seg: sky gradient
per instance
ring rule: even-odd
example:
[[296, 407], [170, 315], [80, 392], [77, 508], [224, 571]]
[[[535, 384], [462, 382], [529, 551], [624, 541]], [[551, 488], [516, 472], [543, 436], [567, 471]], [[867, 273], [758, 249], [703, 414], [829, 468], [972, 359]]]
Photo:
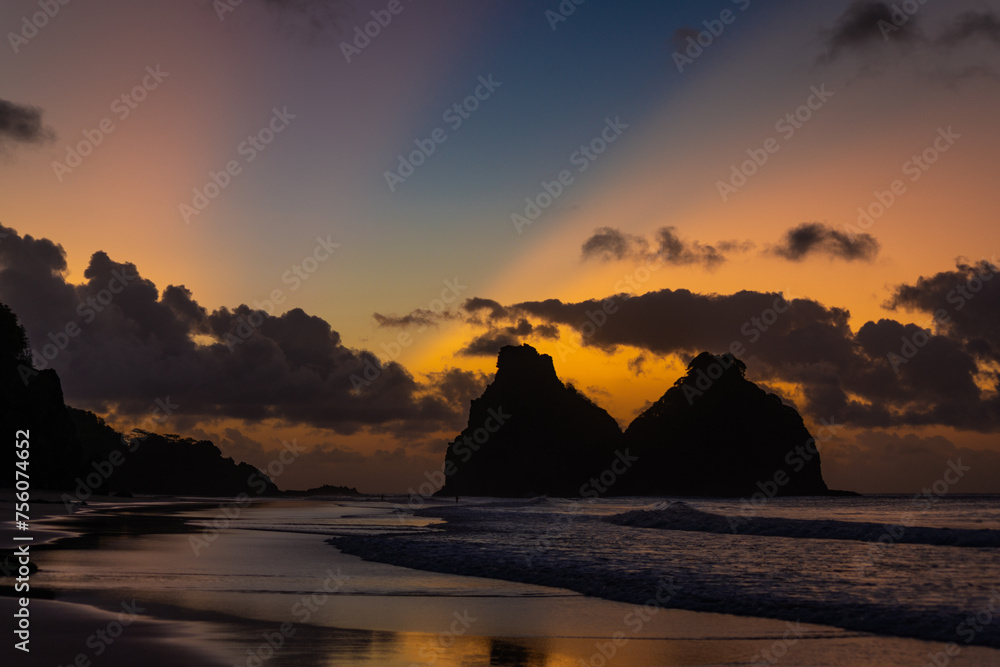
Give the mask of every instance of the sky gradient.
[[[962, 490], [1000, 492], [1000, 321], [1000, 282], [991, 280], [1000, 244], [995, 186], [1000, 100], [1000, 2], [927, 3], [904, 19], [881, 2], [528, 2], [247, 0], [237, 6], [207, 0], [70, 3], [42, 21], [38, 3], [15, 0], [0, 7], [0, 112], [0, 298], [18, 313], [37, 350], [72, 321], [82, 329], [48, 363], [60, 373], [68, 403], [97, 411], [119, 426], [149, 425], [158, 400], [178, 405], [157, 429], [214, 439], [226, 454], [264, 467], [291, 438], [311, 449], [275, 482], [283, 488], [345, 483], [367, 491], [406, 491], [435, 471], [493, 370], [500, 344], [526, 342], [553, 356], [558, 373], [610, 412], [624, 426], [677, 379], [695, 353], [741, 347], [749, 377], [796, 405], [812, 429], [838, 424], [822, 455], [828, 485], [857, 491], [914, 492], [934, 482], [956, 457], [973, 466]], [[135, 278], [88, 322], [79, 309], [123, 269]], [[244, 339], [239, 332], [255, 307], [270, 311]], [[923, 342], [911, 360], [893, 361], [915, 335]], [[769, 314], [780, 294], [791, 304]], [[417, 150], [418, 167], [399, 171]]]

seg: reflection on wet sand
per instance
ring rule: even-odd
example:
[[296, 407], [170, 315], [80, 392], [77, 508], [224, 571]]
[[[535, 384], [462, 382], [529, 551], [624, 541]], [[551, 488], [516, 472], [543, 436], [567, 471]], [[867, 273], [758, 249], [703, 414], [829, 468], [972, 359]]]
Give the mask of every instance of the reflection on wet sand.
[[[251, 507], [204, 550], [193, 550], [189, 541], [216, 513], [218, 505], [150, 506], [89, 512], [51, 522], [77, 535], [38, 549], [39, 571], [32, 581], [65, 601], [89, 603], [112, 611], [124, 600], [138, 599], [148, 618], [179, 622], [186, 632], [171, 640], [192, 649], [208, 645], [230, 665], [253, 667], [414, 666], [461, 667], [472, 665], [575, 667], [746, 664], [776, 646], [782, 650], [782, 665], [923, 665], [928, 652], [942, 645], [849, 632], [824, 626], [801, 625], [791, 641], [786, 622], [661, 608], [649, 609], [587, 597], [561, 589], [408, 569], [349, 557], [325, 543], [331, 529], [342, 529], [348, 515], [383, 522], [375, 507], [359, 514], [357, 505], [342, 508], [332, 503], [272, 503]], [[969, 667], [991, 664], [995, 651], [967, 647], [951, 665]], [[101, 658], [101, 666], [132, 665], [128, 653], [111, 646]], [[642, 612], [643, 624], [629, 623]]]

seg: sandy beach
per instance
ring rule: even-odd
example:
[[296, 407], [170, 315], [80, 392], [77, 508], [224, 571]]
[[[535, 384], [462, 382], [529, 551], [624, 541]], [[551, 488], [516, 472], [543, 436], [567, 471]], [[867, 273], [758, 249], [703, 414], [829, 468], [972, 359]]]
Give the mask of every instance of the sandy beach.
[[[264, 502], [247, 509], [236, 523], [214, 534], [204, 528], [218, 512], [210, 503], [163, 505], [139, 502], [123, 506], [117, 498], [114, 507], [93, 503], [85, 513], [60, 517], [57, 509], [45, 523], [63, 538], [32, 553], [41, 570], [31, 577], [34, 590], [55, 600], [32, 600], [32, 655], [13, 655], [10, 664], [45, 665], [93, 664], [98, 665], [380, 665], [667, 665], [766, 664], [780, 653], [782, 665], [923, 665], [929, 654], [945, 650], [944, 644], [850, 632], [827, 626], [670, 609], [656, 601], [668, 592], [653, 590], [646, 606], [611, 602], [556, 588], [422, 571], [366, 561], [342, 553], [325, 543], [324, 531], [355, 516], [390, 517], [390, 509], [374, 503]], [[997, 656], [991, 649], [967, 648], [949, 664], [986, 665]], [[314, 533], [300, 532], [320, 516], [334, 517]], [[64, 537], [69, 533], [101, 530], [107, 528], [99, 539]], [[94, 633], [102, 630], [121, 634], [110, 644]], [[192, 538], [212, 536], [207, 547], [193, 548]], [[3, 598], [5, 619], [15, 600]], [[283, 520], [288, 531], [272, 530]]]
[[[31, 629], [30, 654], [14, 649], [7, 642], [1, 653], [6, 656], [4, 665], [84, 665], [88, 663], [106, 665], [146, 665], [150, 667], [172, 667], [182, 664], [192, 667], [219, 667], [230, 664], [223, 653], [207, 639], [199, 636], [200, 625], [176, 621], [156, 621], [147, 616], [134, 616], [131, 607], [121, 609], [117, 614], [83, 604], [37, 599], [31, 601]], [[16, 607], [14, 597], [0, 597], [0, 609], [4, 619], [10, 619]]]

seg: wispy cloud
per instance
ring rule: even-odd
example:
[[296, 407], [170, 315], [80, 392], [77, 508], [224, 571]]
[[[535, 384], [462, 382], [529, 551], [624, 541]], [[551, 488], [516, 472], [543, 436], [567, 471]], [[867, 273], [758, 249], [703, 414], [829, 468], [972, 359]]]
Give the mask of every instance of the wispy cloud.
[[629, 259], [642, 261], [655, 259], [672, 265], [701, 265], [711, 270], [727, 260], [725, 252], [743, 252], [752, 248], [753, 244], [748, 241], [722, 241], [712, 245], [706, 245], [696, 241], [682, 239], [674, 226], [658, 228], [650, 241], [643, 237], [625, 233], [613, 227], [603, 227], [596, 230], [582, 245], [583, 260], [614, 261]]
[[849, 261], [872, 261], [877, 255], [881, 246], [874, 237], [866, 233], [851, 235], [820, 223], [804, 223], [787, 231], [781, 242], [771, 247], [770, 252], [792, 261], [800, 261], [811, 255], [821, 254]]
[[54, 131], [43, 124], [43, 111], [36, 107], [19, 104], [0, 98], [0, 148], [15, 143], [41, 143], [51, 140], [55, 137]]

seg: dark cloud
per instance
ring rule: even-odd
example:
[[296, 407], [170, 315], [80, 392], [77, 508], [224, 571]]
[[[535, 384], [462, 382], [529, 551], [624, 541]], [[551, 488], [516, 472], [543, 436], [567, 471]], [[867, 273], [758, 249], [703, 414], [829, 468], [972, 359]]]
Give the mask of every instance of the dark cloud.
[[174, 286], [170, 285], [163, 291], [162, 300], [172, 311], [175, 317], [189, 328], [192, 332], [205, 334], [209, 333], [208, 326], [208, 311], [193, 300], [191, 291], [183, 286]]
[[475, 356], [496, 357], [501, 348], [508, 345], [519, 345], [520, 341], [517, 337], [504, 331], [499, 331], [495, 330], [477, 336], [464, 347], [459, 350], [458, 354], [464, 356]]
[[634, 375], [639, 376], [644, 373], [644, 367], [648, 360], [647, 354], [639, 354], [639, 355], [628, 361], [628, 368]]
[[877, 256], [880, 247], [878, 241], [868, 233], [851, 235], [820, 223], [804, 223], [787, 231], [781, 243], [771, 248], [771, 252], [792, 261], [800, 261], [811, 254], [824, 254], [832, 257], [850, 261], [854, 260], [871, 261]]
[[596, 230], [584, 243], [582, 247], [582, 254], [584, 259], [597, 259], [603, 261], [616, 261], [639, 255], [645, 254], [648, 250], [648, 242], [643, 238], [624, 233], [619, 230], [609, 227], [604, 227]]
[[534, 327], [534, 334], [542, 338], [551, 339], [559, 339], [559, 331], [557, 325], [545, 324], [536, 324]]
[[973, 12], [962, 13], [955, 21], [939, 38], [938, 42], [947, 46], [955, 46], [976, 39], [983, 39], [989, 42], [1000, 44], [1000, 19], [996, 14], [988, 12]]
[[846, 51], [890, 41], [904, 42], [914, 39], [916, 32], [916, 17], [907, 15], [908, 20], [897, 27], [893, 9], [889, 3], [867, 0], [855, 0], [843, 13], [832, 28], [824, 32], [826, 50], [823, 60], [830, 61], [836, 59]]
[[961, 344], [969, 354], [988, 358], [1000, 363], [1000, 279], [995, 258], [971, 264], [960, 262], [954, 271], [941, 272], [929, 277], [920, 277], [915, 284], [898, 286], [886, 305], [888, 308], [922, 312], [932, 316], [939, 331]]
[[314, 37], [330, 31], [340, 31], [347, 21], [352, 18], [354, 11], [353, 3], [348, 0], [254, 0], [255, 4], [267, 10], [277, 22], [285, 28], [310, 37]]
[[482, 394], [486, 386], [493, 380], [494, 374], [450, 368], [444, 371], [429, 374], [428, 383], [447, 405], [458, 406], [457, 418], [454, 423], [448, 426], [454, 426], [456, 430], [461, 430], [467, 422], [468, 416], [468, 408], [472, 400]]
[[[327, 322], [296, 308], [276, 317], [243, 305], [206, 312], [183, 286], [168, 286], [162, 293], [130, 263], [116, 262], [103, 252], [94, 253], [84, 274], [85, 282], [73, 286], [65, 281], [66, 260], [62, 248], [47, 240], [18, 235], [15, 230], [0, 228], [8, 236], [0, 246], [0, 300], [10, 305], [24, 324], [36, 353], [36, 366], [53, 366], [60, 374], [67, 402], [80, 407], [123, 416], [146, 414], [157, 399], [167, 399], [187, 415], [259, 420], [274, 419], [350, 433], [360, 429], [432, 431], [454, 424], [457, 412], [433, 386], [420, 384], [399, 364], [381, 362], [372, 352], [348, 349]], [[211, 342], [205, 346], [194, 341], [196, 335], [208, 336]]]
[[506, 317], [506, 311], [504, 307], [494, 300], [474, 297], [466, 300], [462, 307], [466, 311], [474, 314], [485, 309], [490, 311], [490, 316], [494, 318], [499, 318]]
[[403, 328], [413, 326], [424, 328], [431, 326], [436, 326], [441, 317], [442, 313], [437, 313], [428, 309], [417, 309], [408, 314], [403, 316], [389, 315], [385, 315], [378, 313], [374, 313], [373, 317], [380, 328]]
[[[829, 309], [811, 300], [797, 299], [785, 304], [780, 294], [744, 291], [731, 295], [701, 295], [684, 289], [672, 290], [667, 289], [636, 296], [620, 295], [604, 300], [593, 299], [574, 303], [565, 303], [557, 299], [525, 302], [509, 306], [512, 311], [551, 323], [567, 326], [579, 332], [594, 329], [590, 314], [606, 310], [609, 302], [615, 311], [585, 339], [586, 345], [611, 350], [622, 344], [637, 347], [657, 354], [696, 353], [706, 349], [727, 349], [733, 341], [748, 342], [749, 337], [741, 331], [758, 331], [755, 347], [766, 348], [776, 354], [783, 352], [801, 363], [811, 363], [822, 358], [821, 353], [811, 353], [812, 344], [826, 341], [832, 344], [850, 334], [847, 311], [835, 308]], [[776, 302], [787, 306], [788, 310], [767, 328], [766, 336], [750, 319], [772, 309]]]
[[53, 131], [43, 124], [43, 111], [36, 107], [22, 105], [0, 98], [0, 149], [11, 143], [40, 143], [51, 140], [55, 136]]
[[752, 243], [745, 241], [723, 241], [714, 245], [704, 245], [697, 241], [687, 241], [680, 238], [675, 227], [662, 227], [653, 234], [652, 241], [642, 237], [624, 233], [612, 227], [604, 227], [596, 230], [582, 245], [582, 255], [584, 260], [595, 259], [602, 261], [619, 261], [625, 259], [637, 261], [650, 261], [657, 260], [676, 265], [689, 265], [700, 264], [711, 270], [727, 260], [723, 252], [743, 252], [753, 247]]
[[514, 326], [507, 327], [505, 331], [511, 335], [523, 337], [531, 334], [533, 330], [533, 325], [525, 319], [520, 318]]
[[704, 245], [696, 241], [683, 241], [676, 233], [676, 227], [662, 227], [655, 233], [654, 238], [657, 243], [656, 257], [668, 263], [680, 265], [701, 264], [710, 269], [727, 260], [714, 246]]
[[[792, 384], [801, 388], [800, 408], [815, 419], [829, 419], [866, 427], [941, 425], [988, 432], [1000, 427], [1000, 400], [995, 389], [999, 384], [988, 363], [1000, 347], [996, 295], [992, 281], [988, 290], [980, 284], [977, 298], [967, 300], [950, 328], [936, 333], [890, 319], [868, 322], [855, 333], [849, 325], [849, 312], [807, 299], [785, 299], [781, 294], [744, 291], [729, 295], [698, 294], [685, 290], [663, 290], [636, 296], [620, 295], [607, 299], [565, 303], [554, 299], [513, 304], [504, 308], [513, 317], [568, 327], [578, 334], [583, 345], [611, 352], [624, 345], [641, 351], [628, 365], [634, 374], [642, 371], [644, 353], [689, 357], [701, 351], [733, 351], [747, 362], [755, 381], [777, 385]], [[957, 285], [971, 281], [970, 266], [921, 282], [919, 292], [898, 289], [896, 303], [913, 304], [916, 297], [928, 312]], [[503, 340], [485, 335], [475, 341], [480, 353], [492, 355]], [[609, 312], [596, 327], [592, 313]]]
[[857, 0], [845, 10], [833, 27], [822, 32], [824, 52], [818, 61], [829, 63], [852, 51], [863, 51], [866, 59], [865, 72], [879, 71], [892, 61], [905, 60], [907, 67], [926, 77], [951, 85], [969, 78], [998, 78], [997, 63], [984, 60], [984, 51], [966, 48], [979, 44], [993, 45], [1000, 44], [1000, 15], [990, 11], [970, 11], [945, 17], [935, 16], [933, 26], [920, 10], [909, 14], [902, 3], [874, 2], [869, 0]]
[[[519, 345], [523, 339], [534, 337], [548, 339], [558, 339], [559, 331], [557, 325], [541, 323], [536, 325], [493, 300], [474, 297], [466, 300], [461, 308], [470, 314], [465, 323], [486, 327], [487, 331], [479, 335], [458, 351], [459, 356], [480, 356], [495, 357], [502, 346]], [[490, 319], [484, 322], [479, 315], [484, 311], [489, 311]]]
[[[20, 236], [15, 229], [8, 228], [0, 224], [0, 234], [4, 235], [0, 248], [0, 284], [9, 286], [0, 296], [15, 312], [23, 323], [32, 321], [44, 337], [48, 332], [62, 330], [66, 324], [65, 313], [74, 311], [78, 303], [74, 288], [65, 282], [64, 277], [67, 267], [65, 252], [61, 246], [47, 239], [36, 239], [29, 235]], [[17, 296], [22, 290], [25, 294], [24, 299]]]
[[[933, 421], [935, 411], [948, 410], [952, 417], [941, 414], [938, 418], [957, 424], [977, 417], [965, 409], [978, 403], [981, 393], [974, 380], [978, 367], [974, 358], [965, 353], [960, 343], [947, 337], [930, 334], [915, 324], [905, 324], [889, 319], [882, 319], [877, 322], [868, 322], [858, 331], [855, 339], [860, 348], [861, 361], [869, 359], [890, 361], [888, 367], [858, 368], [858, 384], [869, 399], [884, 401], [906, 401], [911, 404], [911, 423]], [[907, 340], [920, 351], [909, 359], [904, 348]]]
[[415, 325], [423, 327], [437, 325], [440, 321], [462, 319], [467, 324], [487, 328], [456, 353], [462, 356], [496, 356], [500, 348], [506, 345], [519, 345], [523, 338], [559, 339], [559, 330], [556, 325], [543, 323], [535, 324], [511, 311], [494, 300], [474, 297], [466, 300], [458, 313], [448, 311], [436, 312], [425, 310], [418, 310], [404, 316], [390, 316], [374, 315], [380, 326], [396, 326], [401, 327]]
[[730, 252], [735, 253], [740, 253], [752, 251], [757, 246], [754, 242], [747, 240], [740, 241], [736, 240], [723, 240], [713, 244], [714, 248], [721, 252], [726, 253]]

